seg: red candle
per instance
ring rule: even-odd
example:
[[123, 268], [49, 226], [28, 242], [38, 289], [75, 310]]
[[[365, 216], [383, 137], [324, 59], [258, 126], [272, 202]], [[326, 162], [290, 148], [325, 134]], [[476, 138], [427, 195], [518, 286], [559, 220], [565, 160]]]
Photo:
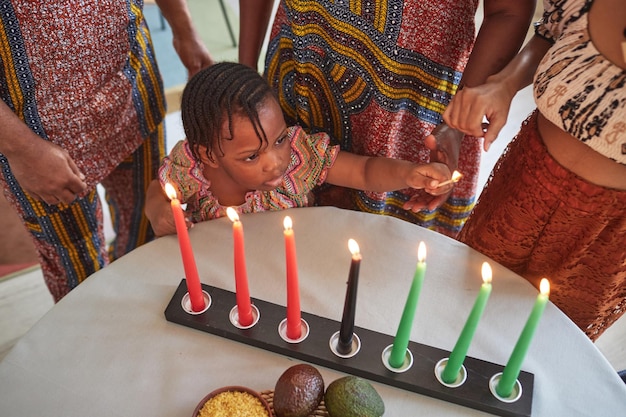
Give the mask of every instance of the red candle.
[[244, 243], [243, 226], [235, 209], [228, 206], [227, 211], [228, 218], [233, 222], [234, 259], [234, 268], [236, 288], [236, 296], [238, 316], [239, 323], [243, 326], [251, 326], [253, 319], [248, 283], [245, 258]]
[[284, 219], [284, 232], [286, 263], [287, 293], [287, 337], [291, 339], [298, 339], [301, 335], [301, 319], [300, 302], [298, 276], [296, 257], [295, 239], [292, 227], [292, 219], [287, 215]]
[[183, 210], [177, 197], [176, 190], [170, 183], [165, 184], [165, 191], [171, 202], [171, 206], [174, 217], [186, 279], [186, 283], [189, 295], [192, 311], [197, 312], [204, 310], [205, 306], [205, 302], [197, 269], [192, 248], [190, 242], [184, 215]]

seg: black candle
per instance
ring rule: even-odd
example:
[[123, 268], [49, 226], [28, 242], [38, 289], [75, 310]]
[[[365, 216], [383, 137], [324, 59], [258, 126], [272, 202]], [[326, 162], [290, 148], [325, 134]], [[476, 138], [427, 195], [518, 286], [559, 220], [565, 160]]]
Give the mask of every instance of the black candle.
[[351, 238], [348, 243], [352, 258], [348, 280], [342, 319], [337, 349], [340, 353], [345, 354], [349, 353], [352, 348], [352, 344], [354, 329], [356, 302], [359, 272], [361, 257], [358, 244]]

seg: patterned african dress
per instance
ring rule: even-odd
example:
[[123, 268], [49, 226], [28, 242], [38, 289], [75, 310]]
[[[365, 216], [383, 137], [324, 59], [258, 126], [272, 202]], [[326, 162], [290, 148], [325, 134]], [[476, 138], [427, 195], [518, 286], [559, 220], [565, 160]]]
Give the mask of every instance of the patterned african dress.
[[[428, 162], [431, 154], [422, 141], [442, 119], [441, 115], [456, 90], [473, 45], [475, 28], [474, 16], [478, 6], [478, 0], [382, 0], [378, 1], [354, 0], [282, 0], [276, 15], [266, 57], [265, 76], [276, 91], [289, 123], [298, 123], [310, 132], [325, 131], [344, 149], [359, 154], [405, 159], [418, 163]], [[403, 190], [396, 192], [378, 193], [331, 189], [328, 185], [319, 191], [317, 204], [327, 204], [369, 212], [395, 216], [453, 236], [460, 230], [474, 203], [481, 144], [473, 138], [466, 138], [462, 145], [458, 169], [465, 175], [447, 201], [438, 210], [413, 213], [402, 209], [402, 205], [410, 196], [425, 192], [421, 190]]]
[[[165, 104], [162, 81], [157, 67], [149, 33], [142, 11], [143, 0], [58, 0], [54, 1], [0, 0], [0, 98], [36, 135], [65, 149], [86, 178], [89, 190], [70, 204], [48, 205], [31, 197], [18, 183], [5, 156], [0, 153], [0, 186], [33, 238], [48, 288], [56, 302], [90, 275], [118, 257], [154, 237], [151, 228], [143, 213], [145, 192], [164, 155], [164, 127]], [[102, 206], [96, 191], [96, 184], [104, 184], [116, 236], [109, 248], [104, 240]]]

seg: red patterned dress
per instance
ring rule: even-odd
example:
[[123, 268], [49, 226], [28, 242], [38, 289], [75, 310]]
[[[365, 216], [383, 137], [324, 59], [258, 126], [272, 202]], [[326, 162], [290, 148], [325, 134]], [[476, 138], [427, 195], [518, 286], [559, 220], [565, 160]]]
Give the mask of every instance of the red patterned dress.
[[[149, 33], [142, 11], [143, 0], [69, 0], [43, 1], [13, 0], [0, 2], [0, 99], [37, 135], [65, 149], [85, 176], [89, 190], [71, 204], [49, 205], [34, 199], [24, 191], [14, 177], [8, 159], [0, 152], [0, 186], [33, 237], [46, 283], [55, 300], [59, 300], [88, 276], [121, 255], [152, 238], [153, 233], [142, 211], [146, 188], [156, 172], [164, 151], [163, 121], [165, 110], [162, 81], [157, 67]], [[105, 186], [116, 238], [109, 248], [104, 240], [102, 207], [95, 188], [99, 182]]]
[[[281, 2], [273, 26], [266, 59], [265, 75], [278, 94], [280, 103], [289, 123], [300, 124], [310, 132], [325, 131], [344, 149], [358, 154], [398, 158], [420, 163], [430, 161], [430, 152], [422, 141], [442, 119], [441, 114], [456, 90], [473, 45], [475, 27], [474, 20], [478, 0], [390, 0], [374, 1], [286, 0]], [[404, 190], [396, 192], [376, 193], [332, 188], [327, 185], [318, 193], [318, 204], [327, 204], [398, 217], [453, 236], [460, 230], [474, 203], [481, 144], [475, 139], [466, 138], [462, 145], [458, 169], [465, 175], [446, 202], [438, 210], [415, 213], [401, 209], [407, 199], [424, 190]]]

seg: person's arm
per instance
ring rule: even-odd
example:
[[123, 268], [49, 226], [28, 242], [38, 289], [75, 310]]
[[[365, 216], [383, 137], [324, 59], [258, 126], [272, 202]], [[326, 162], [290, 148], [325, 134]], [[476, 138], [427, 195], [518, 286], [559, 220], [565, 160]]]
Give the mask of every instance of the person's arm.
[[482, 84], [486, 81], [487, 77], [500, 71], [516, 56], [520, 49], [528, 32], [536, 7], [536, 0], [484, 0], [484, 16], [470, 56], [462, 77], [461, 86], [470, 87]]
[[0, 151], [8, 160], [12, 173], [21, 187], [34, 198], [45, 202], [49, 204], [70, 203], [80, 194], [86, 190], [85, 176], [81, 173], [67, 151], [49, 141], [43, 139], [31, 131], [12, 111], [4, 101], [0, 100]]
[[[536, 6], [536, 0], [520, 0], [516, 1], [504, 0], [484, 0], [484, 17], [481, 25], [460, 83], [461, 88], [477, 86], [484, 83], [489, 76], [503, 69], [518, 52], [528, 32]], [[464, 136], [459, 133], [448, 132], [430, 139], [435, 139], [436, 151], [434, 160], [448, 164], [451, 169], [455, 169], [458, 162], [460, 143]], [[446, 131], [445, 127], [440, 127], [439, 131]]]
[[246, 65], [258, 70], [258, 62], [261, 50], [267, 31], [273, 8], [274, 0], [239, 0], [240, 16], [239, 49], [239, 63]]
[[407, 188], [424, 189], [428, 192], [435, 195], [449, 191], [451, 186], [437, 187], [439, 183], [451, 179], [451, 172], [446, 165], [437, 163], [425, 164], [415, 164], [411, 162], [392, 158], [362, 156], [344, 151], [340, 151], [337, 155], [335, 162], [328, 172], [326, 182], [336, 185], [361, 190], [379, 192], [393, 191]]
[[172, 30], [173, 36], [173, 46], [181, 61], [188, 71], [188, 76], [191, 77], [201, 69], [214, 63], [212, 57], [195, 29], [186, 0], [156, 0], [156, 2]]
[[[484, 136], [486, 151], [495, 139], [506, 122], [511, 102], [518, 91], [532, 83], [533, 77], [540, 61], [552, 44], [542, 37], [535, 35], [513, 60], [500, 72], [488, 78], [485, 83], [473, 88], [465, 88], [457, 94], [444, 113], [444, 119], [448, 125], [467, 134], [479, 137]], [[488, 124], [483, 123], [483, 117], [487, 118]]]
[[[521, 0], [517, 1], [503, 0], [484, 0], [484, 17], [460, 83], [461, 91], [466, 87], [482, 84], [489, 76], [501, 70], [516, 54], [519, 50], [529, 29], [536, 6], [536, 0]], [[463, 132], [446, 125], [446, 121], [444, 116], [444, 122], [437, 126], [430, 135], [425, 138], [425, 144], [431, 152], [431, 162], [440, 162], [446, 164], [452, 170], [457, 169]], [[447, 196], [443, 194], [427, 201], [423, 199], [411, 199], [410, 203], [411, 209], [415, 211], [425, 207], [432, 211], [446, 201]]]

